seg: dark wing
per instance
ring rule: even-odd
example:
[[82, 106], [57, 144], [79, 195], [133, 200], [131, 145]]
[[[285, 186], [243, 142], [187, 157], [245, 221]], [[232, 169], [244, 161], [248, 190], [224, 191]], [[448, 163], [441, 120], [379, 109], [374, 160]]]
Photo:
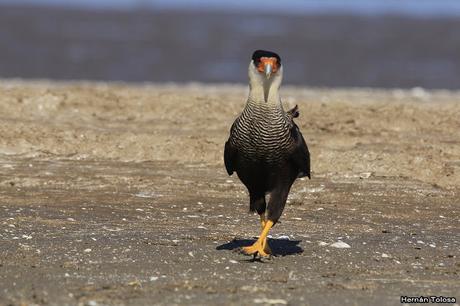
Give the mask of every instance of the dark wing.
[[224, 161], [227, 172], [231, 176], [236, 169], [236, 165], [237, 149], [230, 143], [230, 138], [234, 137], [234, 133], [235, 125], [236, 125], [239, 118], [237, 118], [232, 125], [230, 131], [230, 136], [226, 143], [225, 142], [224, 157]]
[[286, 112], [291, 118], [292, 121], [292, 118], [296, 118], [299, 117], [298, 105], [295, 105], [292, 109]]
[[231, 144], [229, 139], [225, 144], [224, 155], [224, 161], [227, 172], [231, 176], [235, 170], [235, 164], [237, 152], [236, 148], [234, 148]]
[[295, 142], [295, 147], [291, 155], [291, 159], [298, 168], [299, 172], [298, 177], [302, 177], [306, 176], [310, 179], [310, 156], [308, 148], [306, 143], [297, 125], [293, 121], [293, 126], [291, 129], [291, 135]]

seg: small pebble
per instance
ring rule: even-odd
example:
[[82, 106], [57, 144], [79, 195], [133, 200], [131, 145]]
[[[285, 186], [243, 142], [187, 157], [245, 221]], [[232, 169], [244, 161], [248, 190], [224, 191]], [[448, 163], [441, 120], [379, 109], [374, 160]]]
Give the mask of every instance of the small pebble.
[[274, 305], [279, 304], [283, 305], [287, 305], [288, 304], [286, 300], [282, 299], [275, 299], [261, 298], [257, 298], [259, 299], [255, 299], [252, 301], [256, 304]]
[[342, 241], [337, 241], [339, 242], [336, 242], [330, 245], [331, 247], [338, 248], [348, 248], [352, 247], [348, 244]]

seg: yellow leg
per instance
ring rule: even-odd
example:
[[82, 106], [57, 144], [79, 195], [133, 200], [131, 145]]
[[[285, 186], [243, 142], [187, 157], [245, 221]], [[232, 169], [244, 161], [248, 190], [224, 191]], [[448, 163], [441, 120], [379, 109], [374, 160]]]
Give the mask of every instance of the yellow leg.
[[259, 237], [255, 243], [251, 246], [242, 248], [244, 253], [249, 255], [254, 254], [258, 254], [263, 257], [269, 256], [271, 253], [271, 251], [268, 245], [267, 238], [267, 236], [274, 223], [270, 220], [266, 220], [265, 223], [264, 227]]
[[265, 216], [266, 215], [262, 214], [260, 216], [261, 229], [263, 230], [265, 226], [266, 221], [265, 220]]
[[[272, 253], [271, 249], [268, 243], [268, 239], [266, 237], [263, 242], [263, 248], [265, 252], [265, 253], [270, 254]], [[265, 219], [265, 214], [261, 214], [260, 216], [261, 228], [262, 232], [265, 226], [267, 221]]]

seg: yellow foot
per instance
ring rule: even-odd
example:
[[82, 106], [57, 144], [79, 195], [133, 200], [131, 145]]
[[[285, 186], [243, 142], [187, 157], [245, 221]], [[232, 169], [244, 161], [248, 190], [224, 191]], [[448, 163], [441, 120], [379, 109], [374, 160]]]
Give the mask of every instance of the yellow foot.
[[243, 248], [243, 253], [247, 254], [248, 255], [255, 255], [259, 254], [259, 256], [263, 257], [267, 257], [271, 255], [272, 253], [271, 249], [269, 246], [267, 239], [265, 238], [262, 243], [259, 239], [253, 245], [246, 247]]
[[[267, 237], [269, 231], [274, 224], [274, 222], [270, 220], [266, 220], [268, 221], [265, 221], [264, 227], [261, 233], [261, 234], [257, 240], [253, 245], [248, 247], [244, 247], [243, 250], [244, 253], [249, 255], [253, 254], [255, 255], [259, 254], [260, 256], [265, 257], [269, 256], [272, 253], [268, 244]], [[262, 223], [262, 219], [261, 217], [261, 221]]]

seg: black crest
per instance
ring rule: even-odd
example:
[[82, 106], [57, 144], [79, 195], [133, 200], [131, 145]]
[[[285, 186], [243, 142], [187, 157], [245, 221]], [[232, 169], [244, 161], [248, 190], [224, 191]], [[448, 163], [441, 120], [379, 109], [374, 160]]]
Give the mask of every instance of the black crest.
[[253, 53], [252, 58], [253, 61], [256, 66], [259, 64], [261, 56], [262, 57], [275, 57], [280, 65], [281, 61], [281, 59], [279, 55], [277, 53], [269, 51], [263, 50], [257, 50]]

